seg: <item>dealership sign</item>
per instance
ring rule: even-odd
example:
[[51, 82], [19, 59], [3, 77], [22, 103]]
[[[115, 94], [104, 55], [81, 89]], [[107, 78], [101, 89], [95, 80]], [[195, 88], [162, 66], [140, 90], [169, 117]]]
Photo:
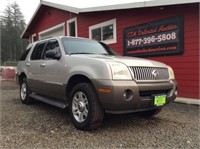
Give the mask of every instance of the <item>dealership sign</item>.
[[183, 17], [171, 17], [173, 18], [169, 18], [152, 22], [148, 22], [148, 23], [124, 29], [124, 55], [133, 56], [147, 57], [150, 56], [160, 56], [169, 55], [182, 54], [183, 52]]

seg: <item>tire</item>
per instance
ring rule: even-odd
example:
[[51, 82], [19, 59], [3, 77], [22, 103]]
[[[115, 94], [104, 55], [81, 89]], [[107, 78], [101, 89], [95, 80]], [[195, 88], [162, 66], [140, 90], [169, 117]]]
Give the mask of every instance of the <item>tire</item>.
[[144, 117], [151, 117], [159, 113], [160, 111], [161, 113], [162, 108], [158, 108], [156, 109], [145, 111], [139, 112], [138, 115]]
[[84, 130], [93, 130], [98, 128], [101, 124], [103, 120], [104, 114], [103, 108], [102, 107], [100, 103], [95, 90], [93, 86], [89, 83], [82, 83], [75, 85], [70, 94], [69, 103], [69, 110], [70, 116], [74, 125], [77, 129]]
[[26, 78], [22, 79], [22, 80], [20, 84], [20, 98], [22, 103], [25, 104], [30, 104], [34, 101], [33, 100], [29, 95], [30, 95], [29, 85], [28, 87], [27, 79]]

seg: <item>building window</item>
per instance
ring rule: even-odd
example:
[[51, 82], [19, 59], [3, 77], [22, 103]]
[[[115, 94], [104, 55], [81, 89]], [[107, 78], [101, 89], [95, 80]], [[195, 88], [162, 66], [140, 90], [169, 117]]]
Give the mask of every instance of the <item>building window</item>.
[[77, 33], [77, 18], [75, 18], [77, 17], [73, 18], [67, 21], [67, 36], [72, 36], [77, 37], [78, 36]]
[[89, 27], [89, 38], [94, 40], [101, 41], [102, 41], [107, 44], [112, 44], [117, 42], [116, 31], [116, 19], [114, 19], [101, 23], [97, 24]]

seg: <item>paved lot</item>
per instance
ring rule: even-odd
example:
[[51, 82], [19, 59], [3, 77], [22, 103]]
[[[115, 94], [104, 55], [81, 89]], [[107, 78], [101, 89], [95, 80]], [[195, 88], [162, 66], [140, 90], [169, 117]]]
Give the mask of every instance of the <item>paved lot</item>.
[[173, 103], [165, 107], [162, 112], [153, 118], [145, 119], [133, 114], [117, 115], [106, 115], [103, 124], [98, 130], [90, 132], [86, 132], [75, 129], [70, 120], [68, 112], [51, 106], [49, 105], [38, 102], [32, 105], [28, 106], [21, 104], [18, 93], [18, 86], [14, 86], [12, 82], [1, 83], [1, 97], [0, 101], [1, 117], [0, 125], [1, 131], [0, 148], [183, 148], [187, 149], [192, 148], [200, 148], [200, 123], [199, 106]]

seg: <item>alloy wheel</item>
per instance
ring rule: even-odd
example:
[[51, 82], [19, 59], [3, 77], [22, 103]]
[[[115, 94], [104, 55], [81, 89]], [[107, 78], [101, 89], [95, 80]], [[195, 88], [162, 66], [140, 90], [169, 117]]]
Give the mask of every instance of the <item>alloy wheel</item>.
[[88, 115], [89, 106], [87, 97], [83, 92], [79, 91], [75, 93], [72, 100], [72, 111], [73, 115], [76, 120], [76, 121], [80, 122], [84, 122], [86, 119]]

